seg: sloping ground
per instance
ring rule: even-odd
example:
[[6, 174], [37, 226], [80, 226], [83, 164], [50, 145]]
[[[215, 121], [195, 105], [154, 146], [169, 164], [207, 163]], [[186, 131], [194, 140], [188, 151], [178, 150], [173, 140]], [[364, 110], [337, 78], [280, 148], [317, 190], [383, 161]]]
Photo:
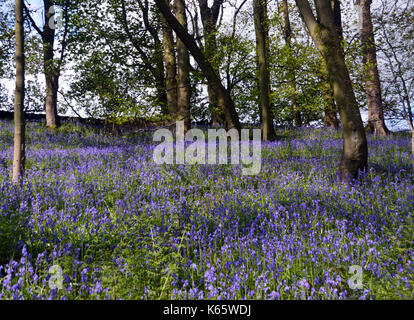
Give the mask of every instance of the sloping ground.
[[[24, 189], [18, 190], [10, 185], [12, 146], [12, 126], [10, 122], [1, 122], [0, 131], [0, 298], [5, 299], [95, 299], [99, 298], [126, 299], [184, 298], [195, 299], [217, 298], [228, 299], [352, 299], [413, 298], [414, 275], [413, 254], [414, 175], [409, 163], [410, 138], [401, 134], [381, 139], [370, 138], [369, 170], [359, 182], [352, 185], [341, 184], [337, 179], [336, 170], [341, 148], [340, 134], [315, 130], [280, 132], [283, 140], [263, 145], [261, 170], [258, 176], [242, 176], [240, 166], [226, 165], [156, 165], [152, 158], [153, 146], [151, 134], [141, 134], [123, 138], [101, 135], [83, 127], [64, 128], [56, 133], [47, 132], [38, 124], [30, 124], [28, 130], [27, 174]], [[350, 289], [348, 279], [358, 286], [359, 282], [348, 270], [353, 265], [362, 267], [362, 288]]]
[[[121, 124], [110, 123], [104, 119], [90, 118], [84, 118], [68, 116], [59, 116], [60, 121], [64, 126], [68, 124], [81, 125], [89, 125], [95, 127], [95, 129], [103, 129], [108, 132], [120, 134], [133, 132], [139, 130], [145, 130], [167, 125], [167, 121], [152, 121], [147, 119], [141, 118], [137, 118], [129, 121], [125, 121]], [[25, 113], [25, 117], [26, 121], [31, 122], [45, 122], [45, 114], [37, 113]], [[14, 113], [8, 111], [0, 110], [0, 121], [14, 120]]]

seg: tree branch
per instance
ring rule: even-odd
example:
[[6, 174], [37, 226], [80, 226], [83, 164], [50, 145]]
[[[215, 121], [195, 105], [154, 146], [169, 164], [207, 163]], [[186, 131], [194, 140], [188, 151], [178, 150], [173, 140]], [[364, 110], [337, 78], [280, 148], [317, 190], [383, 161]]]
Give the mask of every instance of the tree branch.
[[318, 25], [318, 24], [314, 15], [311, 7], [308, 1], [309, 0], [295, 0], [296, 3], [302, 17], [309, 30], [314, 30]]
[[38, 33], [42, 38], [43, 39], [45, 39], [45, 36], [43, 31], [38, 27], [33, 19], [30, 14], [30, 12], [26, 5], [25, 5], [23, 1], [23, 6], [27, 16], [29, 18], [30, 22], [33, 27]]

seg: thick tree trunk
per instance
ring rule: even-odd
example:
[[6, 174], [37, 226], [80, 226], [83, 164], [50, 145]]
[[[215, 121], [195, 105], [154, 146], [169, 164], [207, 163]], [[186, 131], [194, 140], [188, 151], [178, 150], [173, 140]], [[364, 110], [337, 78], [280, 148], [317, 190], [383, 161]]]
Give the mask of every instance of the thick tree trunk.
[[332, 3], [328, 0], [315, 0], [318, 18], [316, 20], [311, 7], [307, 0], [295, 0], [304, 21], [318, 49], [326, 62], [329, 79], [338, 108], [343, 129], [343, 137], [344, 141], [342, 158], [339, 168], [339, 172], [342, 180], [346, 180], [358, 177], [359, 170], [365, 170], [367, 166], [368, 150], [366, 136], [361, 117], [346, 64], [343, 49], [340, 42], [341, 36], [338, 31], [338, 26], [335, 21], [335, 17], [338, 13], [338, 7], [332, 11]]
[[[289, 65], [290, 81], [292, 92], [291, 98], [292, 100], [292, 108], [295, 126], [300, 128], [302, 125], [302, 119], [298, 103], [297, 104], [296, 76], [294, 66]], [[289, 16], [289, 11], [288, 4], [287, 0], [283, 0], [284, 25], [285, 31], [285, 42], [290, 51], [292, 49], [291, 40], [292, 33], [291, 28]]]
[[176, 74], [177, 70], [176, 65], [176, 59], [174, 41], [172, 31], [165, 18], [161, 15], [162, 26], [163, 32], [163, 42], [164, 56], [166, 75], [166, 95], [168, 108], [169, 112], [173, 119], [177, 118], [176, 117], [177, 109], [177, 87]]
[[[205, 50], [204, 50], [207, 60], [211, 63], [213, 67], [216, 71], [217, 75], [219, 74], [218, 70], [219, 66], [216, 58], [217, 52], [217, 41], [216, 37], [217, 31], [217, 23], [220, 7], [224, 1], [220, 0], [215, 0], [210, 8], [208, 5], [208, 0], [199, 0], [200, 13], [203, 26], [205, 45]], [[212, 126], [219, 126], [225, 123], [224, 115], [222, 111], [218, 105], [218, 101], [213, 89], [209, 83], [208, 88], [208, 94], [210, 109]]]
[[44, 16], [45, 22], [43, 34], [43, 38], [44, 70], [46, 86], [45, 111], [46, 115], [46, 126], [50, 128], [55, 128], [59, 126], [59, 122], [57, 110], [58, 85], [59, 77], [57, 69], [54, 60], [54, 52], [55, 28], [50, 28], [49, 22], [53, 17], [53, 13], [50, 12], [50, 8], [54, 5], [54, 1], [48, 0], [44, 0]]
[[238, 116], [234, 104], [229, 94], [221, 82], [221, 81], [214, 69], [200, 49], [197, 45], [194, 39], [172, 14], [170, 9], [164, 1], [165, 0], [155, 0], [156, 5], [164, 16], [171, 27], [183, 42], [196, 61], [217, 96], [218, 104], [223, 110], [228, 128], [233, 128], [240, 130], [241, 128]]
[[261, 110], [262, 118], [261, 116], [262, 124], [262, 139], [265, 141], [271, 141], [275, 139], [275, 133], [273, 123], [273, 115], [271, 107], [270, 94], [270, 78], [268, 57], [269, 51], [268, 33], [267, 0], [253, 0], [254, 21], [256, 38], [256, 54], [258, 74], [258, 83], [260, 98]]
[[16, 66], [16, 85], [14, 101], [14, 146], [13, 165], [12, 180], [13, 184], [19, 184], [23, 176], [25, 163], [25, 131], [24, 108], [24, 100], [25, 90], [24, 86], [25, 76], [24, 36], [24, 28], [23, 5], [23, 0], [15, 0], [15, 24]]
[[[190, 101], [191, 95], [191, 86], [189, 73], [190, 67], [190, 63], [188, 50], [182, 40], [178, 38], [177, 43], [177, 97], [178, 115], [177, 120], [184, 121], [184, 133], [191, 128]], [[187, 21], [185, 9], [185, 4], [183, 0], [175, 0], [174, 4], [175, 14], [177, 20], [186, 31], [187, 29]]]
[[366, 70], [365, 88], [367, 97], [368, 109], [368, 123], [371, 133], [382, 135], [388, 135], [389, 132], [385, 124], [382, 101], [380, 81], [377, 65], [376, 48], [371, 15], [371, 8], [372, 0], [357, 0], [356, 5], [362, 6], [362, 28], [360, 31], [363, 53], [363, 60]]

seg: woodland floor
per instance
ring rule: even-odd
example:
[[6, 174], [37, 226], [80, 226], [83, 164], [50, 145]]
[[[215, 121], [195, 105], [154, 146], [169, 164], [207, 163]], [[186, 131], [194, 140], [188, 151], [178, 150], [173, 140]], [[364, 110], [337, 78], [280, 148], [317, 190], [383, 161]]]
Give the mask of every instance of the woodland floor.
[[[48, 131], [39, 123], [29, 123], [27, 131], [27, 154], [25, 184], [20, 190], [10, 184], [13, 135], [12, 121], [0, 121], [0, 299], [9, 299], [323, 299], [397, 299], [414, 297], [414, 175], [410, 160], [410, 137], [402, 132], [386, 138], [369, 137], [369, 169], [360, 180], [352, 184], [340, 184], [336, 173], [342, 146], [341, 133], [315, 129], [278, 131], [278, 141], [263, 144], [261, 172], [255, 176], [243, 176], [239, 165], [155, 165], [152, 156], [155, 145], [149, 132], [117, 137], [101, 133], [96, 129], [82, 125], [65, 124], [55, 132]], [[362, 288], [351, 289], [348, 282], [353, 276], [348, 270], [353, 265], [362, 267]], [[63, 283], [58, 283], [61, 270]]]

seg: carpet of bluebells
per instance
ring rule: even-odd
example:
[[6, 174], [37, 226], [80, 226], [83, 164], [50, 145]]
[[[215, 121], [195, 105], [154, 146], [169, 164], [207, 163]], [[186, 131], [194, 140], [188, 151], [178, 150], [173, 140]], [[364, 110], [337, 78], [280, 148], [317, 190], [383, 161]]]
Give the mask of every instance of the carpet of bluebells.
[[[46, 131], [41, 124], [29, 123], [27, 130], [27, 167], [24, 185], [19, 189], [11, 184], [13, 129], [12, 122], [2, 121], [0, 125], [0, 299], [414, 299], [414, 177], [410, 156], [410, 136], [400, 133], [384, 138], [369, 137], [369, 169], [360, 180], [349, 184], [340, 183], [336, 174], [342, 145], [341, 134], [320, 129], [280, 131], [277, 142], [263, 144], [261, 173], [256, 176], [243, 176], [239, 165], [156, 165], [152, 157], [154, 146], [151, 133], [131, 134], [123, 136], [106, 135], [93, 128], [66, 124], [55, 132]], [[362, 267], [362, 288], [351, 289], [348, 282], [353, 275], [348, 269], [354, 265]]]

